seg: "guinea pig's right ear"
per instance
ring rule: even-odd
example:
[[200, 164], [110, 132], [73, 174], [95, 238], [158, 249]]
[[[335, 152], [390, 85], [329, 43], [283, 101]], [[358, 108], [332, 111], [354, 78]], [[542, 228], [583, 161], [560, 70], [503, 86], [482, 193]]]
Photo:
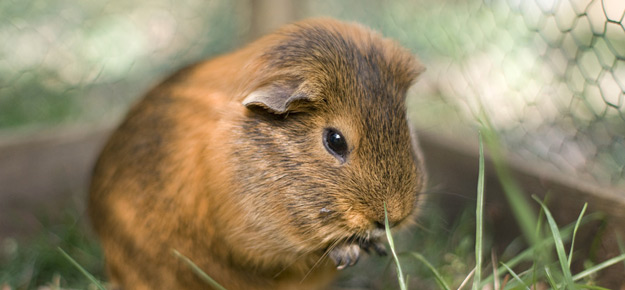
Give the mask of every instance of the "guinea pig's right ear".
[[251, 92], [241, 103], [250, 109], [259, 107], [275, 114], [283, 114], [288, 112], [303, 111], [314, 99], [313, 95], [310, 91], [303, 89], [303, 85], [298, 86], [282, 83], [275, 83], [263, 86]]

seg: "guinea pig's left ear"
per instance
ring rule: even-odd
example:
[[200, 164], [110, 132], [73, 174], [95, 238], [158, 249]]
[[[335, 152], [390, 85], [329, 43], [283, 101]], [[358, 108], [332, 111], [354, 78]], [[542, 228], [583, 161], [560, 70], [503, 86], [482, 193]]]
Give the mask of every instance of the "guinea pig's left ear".
[[314, 98], [312, 92], [303, 88], [304, 86], [297, 86], [281, 83], [275, 83], [263, 86], [251, 92], [241, 103], [248, 108], [252, 108], [259, 107], [265, 109], [274, 114], [283, 114], [289, 112], [304, 110]]

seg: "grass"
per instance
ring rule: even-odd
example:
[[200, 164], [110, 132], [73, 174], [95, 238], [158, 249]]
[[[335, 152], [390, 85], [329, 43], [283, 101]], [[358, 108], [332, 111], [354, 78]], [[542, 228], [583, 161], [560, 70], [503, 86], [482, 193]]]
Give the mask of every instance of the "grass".
[[476, 265], [474, 273], [474, 281], [472, 289], [476, 290], [480, 288], [481, 276], [482, 263], [483, 251], [482, 253], [483, 245], [483, 226], [484, 190], [484, 169], [485, 167], [483, 155], [484, 155], [483, 149], [482, 138], [480, 133], [479, 146], [479, 152], [480, 156], [479, 161], [479, 167], [477, 195], [476, 216], [476, 232], [475, 251], [475, 255]]
[[403, 273], [400, 262], [395, 249], [394, 242], [390, 229], [388, 218], [388, 214], [386, 206], [386, 203], [384, 203], [385, 225], [385, 230], [389, 245], [390, 245], [392, 256], [394, 260], [397, 269], [396, 273], [397, 273], [398, 282], [401, 290], [407, 290], [407, 283], [404, 278]]
[[[480, 154], [475, 224], [475, 267], [459, 285], [458, 289], [463, 289], [469, 279], [473, 280], [472, 289], [535, 289], [549, 285], [554, 289], [606, 289], [595, 285], [591, 279], [584, 281], [580, 281], [595, 274], [606, 268], [625, 261], [625, 254], [621, 249], [622, 254], [576, 274], [572, 273], [571, 264], [572, 264], [575, 242], [575, 238], [580, 227], [586, 221], [593, 220], [596, 216], [584, 216], [588, 205], [585, 204], [574, 224], [561, 228], [557, 224], [545, 203], [536, 197], [532, 197], [541, 206], [541, 216], [530, 219], [526, 218], [529, 212], [522, 212], [527, 205], [518, 208], [516, 213], [521, 227], [525, 227], [524, 233], [527, 239], [530, 230], [538, 233], [542, 232], [542, 214], [546, 220], [551, 237], [542, 237], [538, 234], [528, 239], [531, 243], [530, 248], [517, 254], [507, 262], [502, 262], [498, 265], [490, 265], [493, 269], [493, 274], [485, 279], [480, 276], [484, 267], [482, 263], [484, 243], [483, 229], [484, 223], [482, 218], [484, 210], [484, 157], [482, 140], [480, 135]], [[422, 263], [430, 270], [440, 289], [450, 290], [449, 283], [430, 262], [417, 252], [409, 252], [412, 257]], [[396, 250], [390, 232], [387, 231], [390, 247], [396, 262], [396, 268], [400, 289], [405, 289], [402, 283], [406, 283], [403, 279], [401, 264], [395, 254]], [[558, 259], [555, 264], [551, 261], [543, 261], [537, 254], [543, 254], [546, 250], [555, 251]], [[510, 187], [504, 185], [504, 189], [513, 190], [513, 194], [520, 194], [520, 188], [516, 183]], [[500, 177], [502, 173], [507, 177], [500, 181], [506, 182], [510, 176], [505, 168], [501, 168], [497, 171]], [[528, 224], [521, 224], [533, 219], [536, 223], [532, 230]], [[570, 237], [570, 246], [568, 256], [565, 250], [565, 245], [568, 241]], [[523, 263], [532, 265], [527, 268], [520, 267]], [[508, 200], [514, 200], [522, 196], [517, 196]], [[505, 276], [510, 275], [512, 280]], [[508, 282], [499, 283], [503, 280]], [[499, 163], [500, 167], [504, 163]]]
[[226, 288], [225, 288], [208, 275], [196, 265], [193, 261], [176, 250], [173, 250], [173, 255], [184, 262], [189, 268], [205, 282], [210, 285], [215, 289], [220, 290], [226, 290]]
[[[502, 186], [506, 197], [523, 235], [524, 239], [532, 245], [535, 245], [542, 237], [539, 235], [542, 233], [536, 231], [539, 220], [538, 216], [525, 196], [521, 187], [515, 179], [506, 164], [499, 136], [487, 116], [483, 115], [479, 119], [482, 125], [481, 133], [484, 137], [484, 141], [488, 147], [491, 155], [494, 168]], [[483, 141], [480, 138], [480, 143]]]
[[[566, 255], [564, 247], [564, 243], [559, 230], [558, 226], [555, 221], [550, 212], [544, 203], [535, 197], [533, 198], [540, 204], [545, 215], [547, 219], [555, 244], [556, 251], [563, 275], [563, 280], [566, 285], [568, 289], [575, 289], [577, 288], [573, 282], [570, 268], [570, 264]], [[577, 228], [575, 228], [573, 232], [577, 232]], [[578, 219], [579, 220], [583, 217], [580, 215]]]
[[57, 248], [61, 248], [88, 272], [92, 273], [97, 277], [103, 277], [103, 262], [101, 250], [97, 242], [84, 229], [80, 224], [81, 215], [73, 211], [68, 211], [56, 222], [52, 222], [40, 217], [43, 229], [42, 231], [26, 240], [10, 237], [0, 238], [0, 289], [4, 286], [9, 286], [13, 289], [37, 289], [41, 286], [48, 286], [54, 289], [63, 289], [67, 288], [80, 289], [88, 289], [92, 288], [92, 282], [81, 273], [75, 266], [72, 261], [68, 260]]
[[58, 249], [61, 254], [81, 272], [81, 273], [99, 289], [102, 290], [106, 290], [106, 289], [103, 284], [77, 262], [66, 252], [61, 248], [59, 247]]

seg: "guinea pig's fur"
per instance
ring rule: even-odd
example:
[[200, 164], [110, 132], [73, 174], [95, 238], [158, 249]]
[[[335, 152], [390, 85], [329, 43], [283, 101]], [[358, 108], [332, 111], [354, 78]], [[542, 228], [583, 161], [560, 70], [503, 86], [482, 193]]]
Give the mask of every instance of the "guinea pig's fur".
[[[102, 242], [111, 283], [123, 289], [210, 289], [172, 250], [177, 250], [227, 289], [317, 289], [327, 287], [338, 269], [355, 264], [362, 251], [384, 252], [384, 203], [387, 207], [390, 224], [396, 229], [415, 218], [425, 184], [423, 159], [407, 119], [405, 102], [406, 92], [422, 69], [412, 54], [395, 43], [361, 26], [328, 19], [315, 19], [289, 25], [235, 52], [183, 69], [150, 91], [131, 111], [104, 148], [96, 166], [90, 192], [89, 211], [93, 225]], [[343, 151], [337, 149], [339, 137], [347, 143]]]

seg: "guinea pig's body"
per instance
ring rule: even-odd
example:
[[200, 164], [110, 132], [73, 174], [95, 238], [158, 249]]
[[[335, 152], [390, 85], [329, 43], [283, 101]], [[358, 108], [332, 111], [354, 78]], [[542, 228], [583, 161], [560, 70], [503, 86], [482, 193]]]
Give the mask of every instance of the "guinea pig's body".
[[384, 203], [391, 225], [405, 225], [415, 216], [425, 181], [422, 158], [406, 117], [405, 93], [421, 69], [411, 54], [394, 43], [358, 25], [325, 19], [305, 21], [288, 26], [233, 53], [182, 70], [155, 88], [133, 108], [106, 145], [96, 166], [90, 194], [89, 211], [95, 229], [101, 239], [112, 283], [124, 289], [210, 289], [172, 250], [177, 250], [227, 289], [317, 289], [326, 287], [338, 269], [354, 264], [362, 250], [383, 251], [384, 221]]

